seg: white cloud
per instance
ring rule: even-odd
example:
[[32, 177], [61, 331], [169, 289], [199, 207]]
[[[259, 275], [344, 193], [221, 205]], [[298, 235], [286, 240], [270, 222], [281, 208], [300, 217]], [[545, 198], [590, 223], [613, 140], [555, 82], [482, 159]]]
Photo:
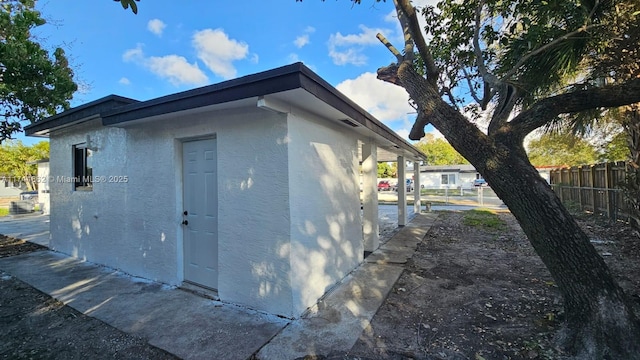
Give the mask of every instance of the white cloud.
[[294, 53], [292, 53], [288, 55], [289, 62], [294, 63], [300, 62], [301, 61], [298, 54]]
[[294, 41], [294, 45], [299, 48], [301, 48], [309, 44], [310, 40], [309, 34], [314, 33], [316, 29], [315, 28], [311, 26], [307, 26], [304, 30], [304, 34], [297, 37]]
[[124, 85], [130, 85], [131, 83], [129, 79], [125, 77], [122, 77], [118, 82], [119, 84]]
[[209, 80], [196, 63], [191, 64], [184, 57], [176, 55], [170, 55], [159, 57], [146, 57], [142, 49], [143, 44], [137, 44], [136, 48], [130, 49], [125, 51], [122, 57], [124, 62], [135, 62], [146, 68], [158, 76], [167, 79], [173, 84], [177, 86], [182, 85], [205, 85]]
[[233, 65], [233, 61], [244, 59], [248, 56], [249, 47], [246, 43], [231, 39], [228, 36], [222, 29], [205, 29], [195, 33], [193, 37], [192, 43], [197, 52], [198, 58], [204, 62], [205, 64], [213, 73], [226, 79], [232, 78], [236, 76], [236, 70]]
[[298, 36], [294, 41], [295, 46], [299, 48], [301, 48], [308, 44], [309, 42], [309, 35], [307, 34], [303, 34], [305, 35]]
[[122, 57], [124, 62], [138, 61], [143, 60], [144, 56], [142, 48], [143, 44], [138, 43], [135, 48], [126, 50], [123, 54]]
[[360, 24], [361, 33], [357, 34], [353, 34], [343, 35], [339, 32], [331, 35], [328, 42], [329, 55], [333, 60], [334, 64], [339, 65], [353, 64], [358, 66], [367, 64], [367, 57], [362, 52], [366, 46], [378, 45], [379, 41], [376, 37], [376, 33], [388, 33], [392, 32], [390, 29], [370, 28]]
[[416, 112], [408, 103], [408, 95], [405, 90], [400, 87], [378, 80], [375, 73], [367, 72], [362, 74], [355, 79], [346, 80], [336, 86], [336, 88], [369, 112], [379, 120], [385, 122], [408, 119], [409, 113]]
[[352, 48], [342, 51], [338, 51], [334, 49], [330, 48], [329, 55], [333, 60], [334, 64], [339, 65], [343, 65], [350, 64], [358, 66], [366, 65], [368, 59], [365, 54], [360, 53], [361, 50], [356, 49]]
[[409, 129], [403, 128], [395, 131], [400, 137], [404, 139], [408, 139], [410, 131]]
[[205, 85], [208, 81], [207, 76], [201, 71], [196, 63], [192, 64], [187, 61], [184, 57], [176, 55], [168, 55], [161, 57], [151, 57], [146, 60], [146, 66], [154, 73], [159, 76], [167, 79], [173, 84], [177, 86], [182, 85]]
[[158, 19], [153, 19], [149, 21], [147, 25], [147, 29], [154, 34], [158, 36], [161, 36], [166, 26], [166, 24], [162, 21]]

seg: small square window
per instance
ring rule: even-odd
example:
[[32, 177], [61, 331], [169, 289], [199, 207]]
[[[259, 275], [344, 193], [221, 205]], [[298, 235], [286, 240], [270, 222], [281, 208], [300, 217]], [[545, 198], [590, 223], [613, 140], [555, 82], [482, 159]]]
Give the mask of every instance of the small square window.
[[73, 170], [74, 190], [83, 191], [92, 191], [92, 150], [88, 149], [85, 144], [73, 145]]
[[456, 183], [456, 178], [455, 174], [442, 174], [441, 177], [441, 185], [455, 185]]

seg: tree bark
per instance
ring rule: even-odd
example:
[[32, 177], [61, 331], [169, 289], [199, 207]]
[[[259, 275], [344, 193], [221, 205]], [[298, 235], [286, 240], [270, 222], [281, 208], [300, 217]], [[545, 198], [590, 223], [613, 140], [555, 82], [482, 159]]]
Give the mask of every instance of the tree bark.
[[378, 71], [388, 80], [390, 70], [397, 74], [397, 82], [406, 89], [422, 113], [422, 117], [440, 131], [456, 150], [474, 165], [513, 214], [555, 280], [564, 298], [565, 326], [560, 340], [567, 350], [582, 359], [640, 359], [640, 324], [629, 301], [604, 262], [581, 229], [546, 182], [528, 160], [520, 134], [509, 133], [506, 128], [489, 137], [440, 98], [436, 87], [417, 73], [410, 62], [406, 62]]

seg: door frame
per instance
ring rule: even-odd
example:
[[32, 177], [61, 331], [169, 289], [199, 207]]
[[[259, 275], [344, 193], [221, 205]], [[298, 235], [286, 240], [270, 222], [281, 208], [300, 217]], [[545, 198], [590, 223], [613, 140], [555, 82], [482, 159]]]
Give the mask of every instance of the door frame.
[[209, 288], [198, 285], [185, 279], [185, 269], [184, 239], [184, 227], [181, 223], [183, 219], [183, 213], [185, 205], [184, 192], [184, 158], [183, 149], [184, 143], [188, 142], [213, 139], [218, 140], [217, 133], [210, 133], [201, 135], [188, 137], [174, 138], [175, 154], [174, 163], [176, 164], [174, 177], [177, 185], [175, 189], [176, 193], [176, 235], [177, 277], [182, 286], [195, 286], [204, 290], [209, 290]]

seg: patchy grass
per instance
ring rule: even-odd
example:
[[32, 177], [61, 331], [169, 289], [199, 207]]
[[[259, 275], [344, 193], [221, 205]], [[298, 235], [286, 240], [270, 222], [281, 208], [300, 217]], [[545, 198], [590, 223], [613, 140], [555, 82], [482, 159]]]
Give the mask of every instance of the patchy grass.
[[0, 208], [0, 217], [5, 216], [7, 216], [9, 213], [9, 209], [7, 208]]
[[498, 231], [506, 229], [506, 224], [503, 220], [499, 218], [497, 214], [489, 210], [479, 209], [475, 209], [473, 210], [465, 211], [463, 219], [463, 224], [469, 226]]

